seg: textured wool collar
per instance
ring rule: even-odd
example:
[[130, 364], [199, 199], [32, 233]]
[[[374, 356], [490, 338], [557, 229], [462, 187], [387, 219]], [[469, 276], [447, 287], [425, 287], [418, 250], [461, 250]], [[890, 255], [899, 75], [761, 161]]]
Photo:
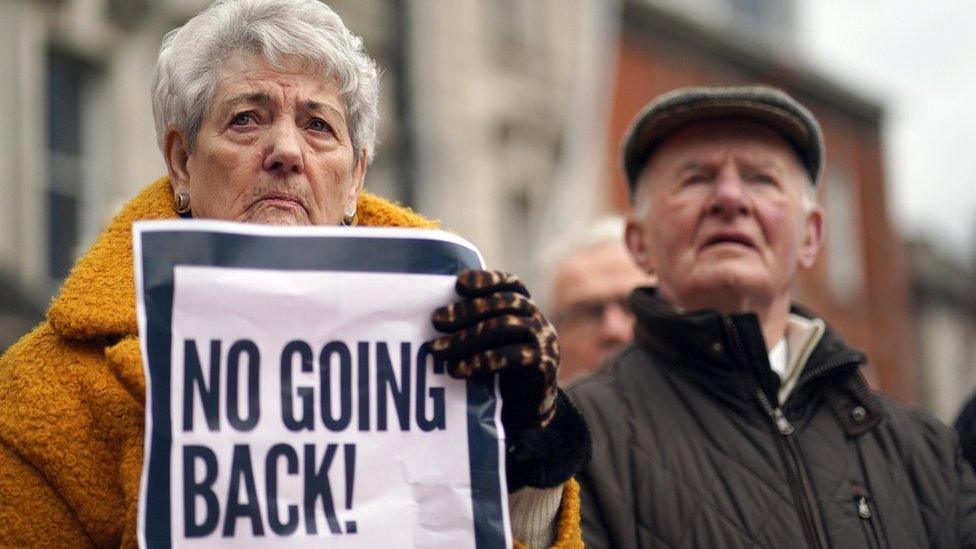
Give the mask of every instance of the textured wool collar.
[[[65, 338], [77, 340], [104, 339], [108, 340], [137, 334], [133, 269], [131, 224], [136, 220], [175, 219], [177, 215], [172, 208], [173, 195], [168, 177], [164, 177], [149, 185], [117, 215], [86, 254], [78, 260], [47, 313], [52, 328]], [[357, 207], [358, 225], [424, 228], [436, 228], [438, 224], [403, 207], [363, 191], [360, 196]]]

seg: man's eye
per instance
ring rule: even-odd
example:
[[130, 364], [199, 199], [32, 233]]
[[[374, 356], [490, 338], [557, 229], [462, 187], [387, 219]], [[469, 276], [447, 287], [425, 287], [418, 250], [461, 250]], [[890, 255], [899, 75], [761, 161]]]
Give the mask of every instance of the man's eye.
[[326, 132], [331, 131], [331, 127], [328, 123], [321, 119], [316, 118], [309, 121], [309, 129], [318, 132]]
[[255, 118], [253, 114], [249, 112], [245, 112], [236, 115], [232, 120], [232, 124], [235, 125], [243, 126], [255, 123]]
[[765, 174], [756, 174], [751, 177], [751, 179], [753, 182], [766, 185], [775, 185], [776, 181], [772, 176]]

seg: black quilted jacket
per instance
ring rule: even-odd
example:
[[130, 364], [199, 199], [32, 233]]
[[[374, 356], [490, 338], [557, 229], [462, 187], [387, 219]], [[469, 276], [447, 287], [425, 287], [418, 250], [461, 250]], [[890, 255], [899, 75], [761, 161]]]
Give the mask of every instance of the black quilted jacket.
[[679, 315], [670, 311], [650, 290], [637, 290], [630, 300], [638, 317], [637, 341], [623, 350], [603, 372], [579, 382], [568, 391], [588, 421], [593, 437], [593, 458], [581, 476], [583, 533], [588, 547], [641, 548], [939, 548], [976, 547], [976, 476], [960, 456], [954, 434], [931, 416], [870, 392], [858, 370], [866, 359], [828, 330], [813, 352], [794, 391], [783, 406], [777, 400], [778, 377], [772, 373], [756, 316], [750, 314], [726, 316], [708, 312]]

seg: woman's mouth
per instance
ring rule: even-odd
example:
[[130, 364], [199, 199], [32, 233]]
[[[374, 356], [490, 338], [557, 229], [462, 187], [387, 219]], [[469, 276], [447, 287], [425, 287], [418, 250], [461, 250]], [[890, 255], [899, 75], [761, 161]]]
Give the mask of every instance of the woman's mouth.
[[261, 197], [252, 204], [252, 206], [259, 204], [281, 208], [296, 208], [305, 209], [304, 205], [301, 199], [293, 195], [282, 193], [271, 193]]

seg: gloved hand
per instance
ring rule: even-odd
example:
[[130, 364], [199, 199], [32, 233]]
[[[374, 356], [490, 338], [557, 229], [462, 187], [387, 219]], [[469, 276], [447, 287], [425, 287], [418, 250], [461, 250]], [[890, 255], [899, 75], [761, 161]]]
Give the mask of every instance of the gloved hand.
[[555, 412], [557, 370], [559, 362], [559, 347], [555, 330], [533, 303], [525, 286], [513, 275], [496, 271], [481, 271], [467, 270], [457, 277], [456, 291], [465, 300], [437, 309], [432, 318], [435, 329], [449, 334], [434, 340], [431, 347], [434, 355], [446, 361], [449, 375], [460, 378], [493, 373], [500, 374], [500, 389], [503, 399], [502, 420], [506, 430], [516, 431], [536, 425], [545, 426], [550, 422]]
[[557, 371], [559, 363], [559, 346], [554, 328], [533, 303], [525, 286], [513, 275], [496, 271], [465, 270], [459, 273], [455, 289], [463, 300], [435, 310], [432, 318], [435, 329], [447, 333], [431, 342], [432, 353], [445, 361], [449, 375], [460, 378], [497, 374], [503, 403], [501, 415], [506, 434], [508, 481], [511, 492], [525, 485], [541, 488], [557, 486], [569, 478], [584, 465], [589, 455], [589, 435], [582, 418], [557, 387]]

